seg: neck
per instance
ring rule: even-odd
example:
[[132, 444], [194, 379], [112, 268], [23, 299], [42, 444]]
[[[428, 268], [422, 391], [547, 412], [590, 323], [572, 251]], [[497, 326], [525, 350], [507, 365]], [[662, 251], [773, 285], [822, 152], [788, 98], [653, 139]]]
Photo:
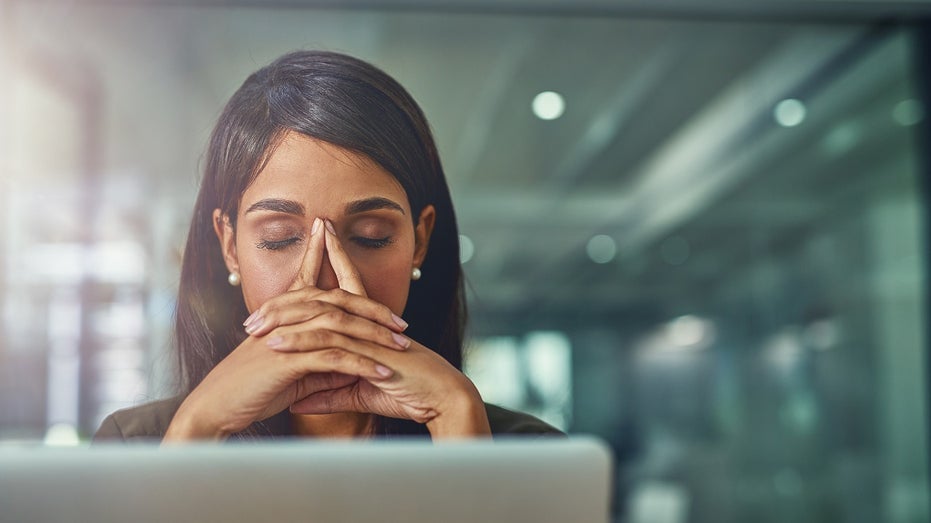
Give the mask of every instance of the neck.
[[352, 413], [347, 412], [318, 415], [306, 415], [292, 414], [292, 421], [296, 434], [301, 437], [333, 438], [337, 439], [365, 437], [371, 436], [374, 429], [374, 416], [370, 414]]

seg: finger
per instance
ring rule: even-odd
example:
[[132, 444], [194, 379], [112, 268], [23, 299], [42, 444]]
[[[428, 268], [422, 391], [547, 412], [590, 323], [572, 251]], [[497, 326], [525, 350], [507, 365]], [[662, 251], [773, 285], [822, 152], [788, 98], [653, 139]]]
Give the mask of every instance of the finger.
[[324, 373], [331, 372], [355, 376], [373, 381], [382, 381], [395, 375], [392, 369], [368, 357], [339, 348], [329, 348], [320, 350], [283, 355], [288, 357], [288, 361], [294, 374], [303, 377], [311, 373]]
[[[245, 330], [249, 334], [256, 337], [260, 337], [279, 327], [301, 324], [332, 311], [343, 311], [336, 305], [312, 297], [320, 292], [318, 289], [309, 288], [296, 291], [289, 291], [295, 298], [288, 300], [280, 300], [274, 305], [265, 304], [256, 311], [257, 319], [253, 321], [247, 321]], [[304, 295], [308, 299], [301, 299]]]
[[367, 296], [360, 274], [349, 258], [335, 234], [335, 229], [330, 221], [327, 219], [325, 223], [327, 231], [325, 235], [326, 239], [326, 248], [329, 258], [330, 263], [337, 277], [340, 288], [361, 296]]
[[310, 238], [298, 273], [289, 290], [295, 290], [307, 287], [315, 287], [318, 279], [320, 270], [323, 263], [323, 257], [325, 244], [325, 240], [323, 232], [323, 222], [319, 217], [314, 220], [312, 227]]
[[[383, 352], [386, 347], [396, 351], [403, 351], [411, 345], [410, 339], [406, 338], [401, 341], [396, 341], [389, 335], [390, 340], [383, 343], [354, 337], [335, 330], [291, 328], [286, 327], [275, 330], [266, 338], [266, 345], [270, 348], [279, 352], [307, 352], [333, 348], [343, 349], [381, 361], [387, 358], [391, 358], [390, 354]], [[343, 326], [339, 327], [348, 330]]]
[[[321, 330], [336, 332], [355, 339], [372, 342], [396, 350], [405, 350], [412, 344], [410, 339], [369, 319], [346, 312], [332, 304], [320, 301], [299, 304], [280, 311], [272, 311], [269, 315], [267, 323], [276, 323], [284, 326], [276, 328], [267, 341], [292, 335], [296, 350], [301, 350], [301, 337], [305, 333]], [[279, 350], [289, 350], [286, 348], [273, 347]], [[255, 332], [256, 337], [263, 334]], [[313, 337], [310, 342], [317, 341]]]
[[341, 289], [334, 289], [326, 291], [311, 287], [287, 292], [269, 300], [257, 309], [253, 313], [244, 323], [246, 332], [254, 336], [261, 336], [278, 327], [307, 321], [311, 312], [302, 308], [313, 302], [328, 303], [349, 313], [374, 321], [393, 331], [402, 332], [407, 328], [408, 324], [384, 305]]

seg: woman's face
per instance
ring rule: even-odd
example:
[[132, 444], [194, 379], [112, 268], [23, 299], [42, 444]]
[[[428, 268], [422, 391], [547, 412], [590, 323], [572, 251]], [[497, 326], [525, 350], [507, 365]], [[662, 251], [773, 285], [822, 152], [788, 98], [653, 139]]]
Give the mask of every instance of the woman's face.
[[[399, 316], [403, 311], [408, 297], [412, 268], [420, 266], [425, 256], [434, 218], [433, 206], [427, 206], [420, 215], [412, 220], [410, 206], [405, 192], [395, 178], [377, 164], [366, 157], [295, 132], [289, 132], [271, 156], [267, 164], [243, 194], [237, 215], [235, 232], [219, 210], [214, 211], [214, 222], [228, 269], [239, 273], [245, 303], [250, 313], [271, 298], [287, 291], [298, 276], [314, 220], [318, 217], [332, 221], [340, 242], [359, 273], [369, 297], [387, 306]], [[326, 253], [316, 286], [326, 290], [339, 286]]]

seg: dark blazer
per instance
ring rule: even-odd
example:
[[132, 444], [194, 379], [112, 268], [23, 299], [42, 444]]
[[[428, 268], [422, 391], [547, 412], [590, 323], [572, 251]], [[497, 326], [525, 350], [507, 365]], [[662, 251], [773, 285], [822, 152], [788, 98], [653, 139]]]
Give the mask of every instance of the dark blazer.
[[[102, 423], [94, 437], [94, 441], [160, 441], [184, 398], [179, 396], [149, 403], [136, 407], [117, 411], [107, 417]], [[488, 416], [492, 434], [496, 436], [509, 435], [563, 435], [561, 431], [530, 415], [513, 411], [486, 403], [486, 412]], [[289, 434], [274, 431], [268, 435], [287, 435]]]

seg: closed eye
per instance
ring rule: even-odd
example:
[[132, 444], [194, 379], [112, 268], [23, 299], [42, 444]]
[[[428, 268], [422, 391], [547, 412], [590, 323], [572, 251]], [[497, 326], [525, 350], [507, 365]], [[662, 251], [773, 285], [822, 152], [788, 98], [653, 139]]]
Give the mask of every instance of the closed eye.
[[276, 250], [280, 250], [295, 244], [301, 241], [301, 238], [297, 237], [293, 237], [283, 240], [273, 241], [267, 240], [263, 240], [257, 243], [256, 247], [261, 249]]
[[350, 238], [352, 241], [365, 248], [374, 249], [379, 249], [387, 246], [391, 244], [393, 240], [389, 235], [383, 238], [371, 238], [358, 236]]

